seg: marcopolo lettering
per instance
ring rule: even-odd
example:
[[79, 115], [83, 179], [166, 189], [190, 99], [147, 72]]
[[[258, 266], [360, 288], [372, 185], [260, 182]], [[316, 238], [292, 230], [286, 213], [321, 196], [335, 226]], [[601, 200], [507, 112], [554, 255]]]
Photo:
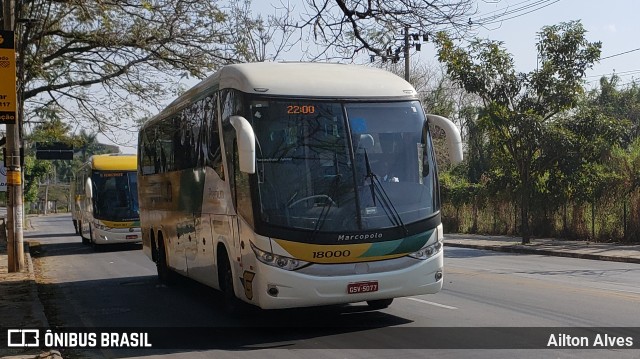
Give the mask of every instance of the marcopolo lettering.
[[379, 233], [369, 233], [361, 234], [349, 235], [341, 234], [337, 236], [338, 241], [345, 241], [358, 240], [379, 239], [383, 237], [383, 234], [378, 232]]

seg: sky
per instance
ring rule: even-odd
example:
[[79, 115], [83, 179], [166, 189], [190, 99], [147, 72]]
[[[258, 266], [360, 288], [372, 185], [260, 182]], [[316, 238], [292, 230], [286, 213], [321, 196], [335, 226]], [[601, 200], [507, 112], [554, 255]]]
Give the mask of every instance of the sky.
[[[528, 72], [536, 68], [536, 35], [543, 26], [552, 25], [579, 19], [587, 31], [586, 37], [590, 42], [598, 41], [602, 42], [601, 59], [587, 74], [588, 85], [597, 85], [600, 76], [616, 73], [620, 76], [620, 83], [627, 83], [640, 77], [640, 0], [559, 0], [549, 2], [546, 7], [482, 30], [479, 35], [484, 38], [503, 41], [505, 49], [513, 55], [518, 71]], [[501, 0], [494, 3], [481, 1], [482, 8], [492, 11], [510, 6], [512, 8], [524, 0]]]
[[[535, 46], [537, 33], [544, 26], [553, 25], [574, 20], [580, 20], [587, 31], [586, 38], [592, 42], [598, 41], [602, 42], [601, 55], [602, 60], [594, 65], [587, 73], [587, 87], [597, 86], [599, 78], [604, 75], [609, 76], [614, 73], [619, 75], [621, 84], [628, 83], [635, 79], [640, 79], [640, 0], [477, 0], [479, 13], [473, 17], [501, 14], [504, 20], [479, 29], [477, 37], [503, 41], [503, 47], [513, 56], [517, 71], [528, 72], [536, 68], [537, 51]], [[433, 46], [425, 44], [421, 51], [412, 55], [412, 61], [418, 61], [429, 64], [438, 64]], [[272, 9], [270, 3], [277, 3], [281, 0], [254, 0], [254, 12], [267, 13]], [[295, 61], [300, 59], [300, 53], [292, 52], [287, 54], [283, 54], [279, 60]], [[135, 145], [133, 141], [129, 147], [120, 146], [122, 153], [135, 153]], [[99, 140], [105, 143], [111, 143], [104, 137]], [[512, 12], [516, 9], [523, 7], [527, 10]], [[295, 4], [304, 0], [289, 0]]]

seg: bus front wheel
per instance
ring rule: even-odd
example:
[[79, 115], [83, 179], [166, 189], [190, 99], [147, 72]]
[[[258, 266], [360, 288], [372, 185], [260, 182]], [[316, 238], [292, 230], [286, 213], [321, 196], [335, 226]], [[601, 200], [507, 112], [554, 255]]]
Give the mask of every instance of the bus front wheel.
[[379, 310], [384, 309], [388, 307], [392, 304], [393, 300], [393, 298], [389, 299], [384, 299], [367, 301], [367, 304], [370, 309], [375, 310]]
[[82, 225], [83, 225], [81, 221], [78, 221], [78, 231], [80, 235], [82, 240], [82, 244], [84, 244], [86, 245], [90, 243], [89, 239], [84, 236]]
[[227, 256], [225, 252], [225, 255], [221, 256], [218, 264], [219, 276], [220, 289], [222, 292], [224, 304], [225, 311], [229, 314], [234, 315], [240, 313], [240, 305], [239, 301], [235, 295], [233, 283], [233, 276], [231, 266]]

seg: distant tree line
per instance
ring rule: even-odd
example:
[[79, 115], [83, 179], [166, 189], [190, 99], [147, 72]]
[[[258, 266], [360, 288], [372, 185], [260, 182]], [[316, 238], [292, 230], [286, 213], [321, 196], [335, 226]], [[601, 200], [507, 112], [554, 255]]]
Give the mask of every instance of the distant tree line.
[[539, 63], [537, 69], [528, 73], [515, 72], [512, 57], [496, 42], [485, 40], [472, 42], [468, 48], [459, 47], [443, 33], [436, 40], [439, 56], [451, 81], [468, 93], [477, 96], [477, 101], [464, 107], [440, 106], [445, 115], [459, 118], [466, 141], [466, 158], [463, 164], [454, 168], [444, 168], [441, 179], [444, 222], [448, 231], [520, 235], [526, 244], [531, 236], [614, 241], [640, 242], [640, 86], [635, 82], [621, 85], [619, 77], [601, 78], [599, 88], [589, 91], [585, 90], [585, 73], [600, 56], [600, 43], [585, 40], [585, 30], [578, 21], [543, 28], [539, 34], [538, 51]]

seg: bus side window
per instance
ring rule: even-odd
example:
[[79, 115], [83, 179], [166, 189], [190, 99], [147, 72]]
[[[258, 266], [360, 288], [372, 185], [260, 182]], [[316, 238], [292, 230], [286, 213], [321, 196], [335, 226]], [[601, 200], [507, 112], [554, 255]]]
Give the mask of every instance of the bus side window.
[[218, 127], [218, 106], [217, 104], [218, 94], [216, 93], [206, 98], [207, 107], [205, 120], [206, 135], [204, 139], [207, 144], [207, 148], [206, 155], [207, 153], [206, 164], [215, 170], [221, 180], [225, 180], [220, 142], [220, 135]]

